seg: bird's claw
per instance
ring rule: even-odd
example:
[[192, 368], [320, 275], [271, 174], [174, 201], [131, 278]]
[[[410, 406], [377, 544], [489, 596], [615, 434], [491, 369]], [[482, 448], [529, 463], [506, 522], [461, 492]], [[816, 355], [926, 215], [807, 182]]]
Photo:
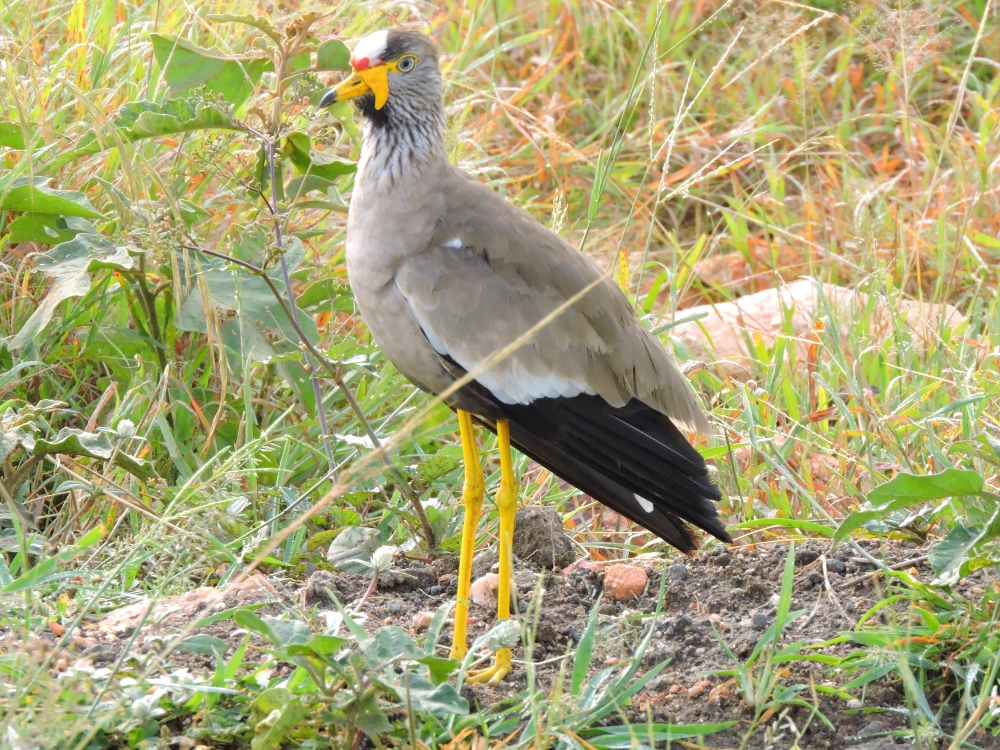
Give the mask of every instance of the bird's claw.
[[510, 648], [501, 648], [495, 654], [495, 658], [494, 663], [491, 667], [480, 670], [476, 670], [470, 671], [466, 682], [480, 684], [485, 683], [495, 687], [504, 679], [511, 669], [511, 660], [512, 656]]

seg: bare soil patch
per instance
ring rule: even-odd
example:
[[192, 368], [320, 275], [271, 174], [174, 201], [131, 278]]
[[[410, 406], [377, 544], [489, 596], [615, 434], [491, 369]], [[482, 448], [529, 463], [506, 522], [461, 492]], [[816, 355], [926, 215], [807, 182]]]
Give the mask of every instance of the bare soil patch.
[[[669, 664], [626, 709], [628, 720], [688, 724], [738, 721], [736, 727], [708, 738], [708, 747], [736, 747], [753, 714], [727, 679], [708, 673], [733, 666], [719, 642], [716, 633], [740, 659], [745, 659], [773, 618], [787, 548], [784, 544], [751, 548], [714, 547], [691, 558], [677, 558], [665, 564], [645, 565], [650, 582], [644, 596], [622, 603], [603, 597], [603, 569], [591, 563], [561, 573], [519, 559], [514, 573], [521, 612], [525, 612], [541, 578], [542, 611], [534, 630], [534, 659], [539, 687], [545, 691], [558, 679], [562, 660], [583, 634], [591, 608], [598, 604], [598, 633], [592, 671], [630, 659], [649, 626], [655, 629], [640, 674], [667, 659]], [[116, 632], [107, 623], [123, 621], [119, 613], [87, 624], [66, 657], [90, 659], [98, 667], [120, 663], [136, 663], [159, 653], [164, 668], [211, 669], [212, 657], [169, 649], [176, 633], [203, 633], [226, 640], [231, 654], [245, 634], [230, 618], [192, 628], [200, 619], [235, 607], [256, 605], [258, 615], [289, 615], [312, 619], [315, 627], [322, 627], [323, 613], [333, 609], [330, 592], [349, 610], [356, 606], [371, 582], [367, 576], [316, 571], [306, 581], [264, 579], [210, 595], [189, 593], [160, 605], [138, 634], [127, 624]], [[859, 618], [885, 595], [875, 567], [849, 550], [825, 557], [826, 545], [810, 543], [797, 547], [793, 608], [808, 612], [788, 627], [783, 642], [823, 643], [857, 627]], [[861, 708], [849, 708], [845, 701], [820, 695], [819, 708], [837, 729], [832, 732], [806, 708], [794, 707], [775, 714], [769, 740], [792, 739], [791, 726], [810, 725], [799, 744], [805, 748], [910, 749], [884, 734], [910, 728], [902, 683], [884, 680], [867, 687]], [[362, 609], [367, 630], [393, 623], [419, 635], [429, 612], [454, 599], [457, 587], [457, 560], [442, 557], [429, 563], [411, 561], [385, 575]], [[927, 581], [932, 577], [923, 549], [911, 543], [861, 541], [872, 556]], [[523, 648], [517, 648], [513, 673], [497, 688], [475, 685], [463, 688], [471, 705], [482, 710], [514, 698], [526, 685]], [[844, 684], [846, 678], [832, 674], [823, 665], [794, 662], [784, 683]], [[473, 604], [470, 611], [470, 643], [495, 623], [495, 606]], [[476, 557], [475, 575], [489, 571], [496, 557], [487, 552]], [[663, 610], [654, 624], [652, 619], [662, 576], [667, 575]], [[858, 646], [838, 643], [819, 652], [841, 656]], [[984, 748], [1000, 747], [992, 737], [973, 737], [974, 745]], [[962, 585], [970, 590], [990, 584], [985, 578], [970, 577]], [[749, 746], [760, 747], [769, 733], [757, 731]], [[264, 653], [251, 649], [247, 664], [264, 660]], [[441, 645], [451, 644], [451, 620], [442, 634]], [[947, 724], [952, 714], [945, 708], [942, 721]]]

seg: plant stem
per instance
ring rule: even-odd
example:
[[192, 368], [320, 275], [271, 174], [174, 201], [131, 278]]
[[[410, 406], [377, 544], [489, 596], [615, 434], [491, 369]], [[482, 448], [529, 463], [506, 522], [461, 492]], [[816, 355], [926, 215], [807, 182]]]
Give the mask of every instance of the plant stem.
[[[299, 337], [302, 344], [329, 374], [342, 393], [372, 442], [376, 450], [381, 447], [381, 442], [343, 378], [337, 365], [331, 361], [315, 348], [299, 325], [298, 318], [288, 308], [284, 298], [274, 283], [267, 275], [264, 270], [248, 262], [214, 251], [194, 246], [185, 247], [232, 263], [244, 268], [262, 279], [269, 288]], [[404, 474], [393, 466], [389, 457], [385, 455], [384, 460], [390, 474], [400, 490], [410, 504], [420, 523], [424, 537], [432, 550], [436, 545], [433, 530], [418, 495], [410, 485]], [[314, 382], [318, 385], [318, 378], [313, 376]]]

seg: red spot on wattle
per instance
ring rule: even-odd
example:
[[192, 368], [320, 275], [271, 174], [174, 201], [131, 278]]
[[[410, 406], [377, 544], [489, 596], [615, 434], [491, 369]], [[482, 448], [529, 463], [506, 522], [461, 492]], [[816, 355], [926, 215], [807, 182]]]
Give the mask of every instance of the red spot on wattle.
[[366, 70], [370, 67], [370, 63], [369, 58], [366, 57], [351, 61], [352, 67], [357, 71], [361, 71]]

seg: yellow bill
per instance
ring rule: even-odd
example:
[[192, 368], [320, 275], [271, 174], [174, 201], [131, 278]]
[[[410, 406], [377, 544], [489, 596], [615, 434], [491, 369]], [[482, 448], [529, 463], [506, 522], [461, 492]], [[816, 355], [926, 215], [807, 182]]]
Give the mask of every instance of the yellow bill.
[[389, 95], [388, 72], [388, 65], [379, 65], [368, 69], [355, 72], [336, 87], [323, 96], [318, 106], [324, 107], [336, 103], [349, 100], [367, 94], [370, 90], [375, 96], [375, 109], [380, 110], [385, 104]]

